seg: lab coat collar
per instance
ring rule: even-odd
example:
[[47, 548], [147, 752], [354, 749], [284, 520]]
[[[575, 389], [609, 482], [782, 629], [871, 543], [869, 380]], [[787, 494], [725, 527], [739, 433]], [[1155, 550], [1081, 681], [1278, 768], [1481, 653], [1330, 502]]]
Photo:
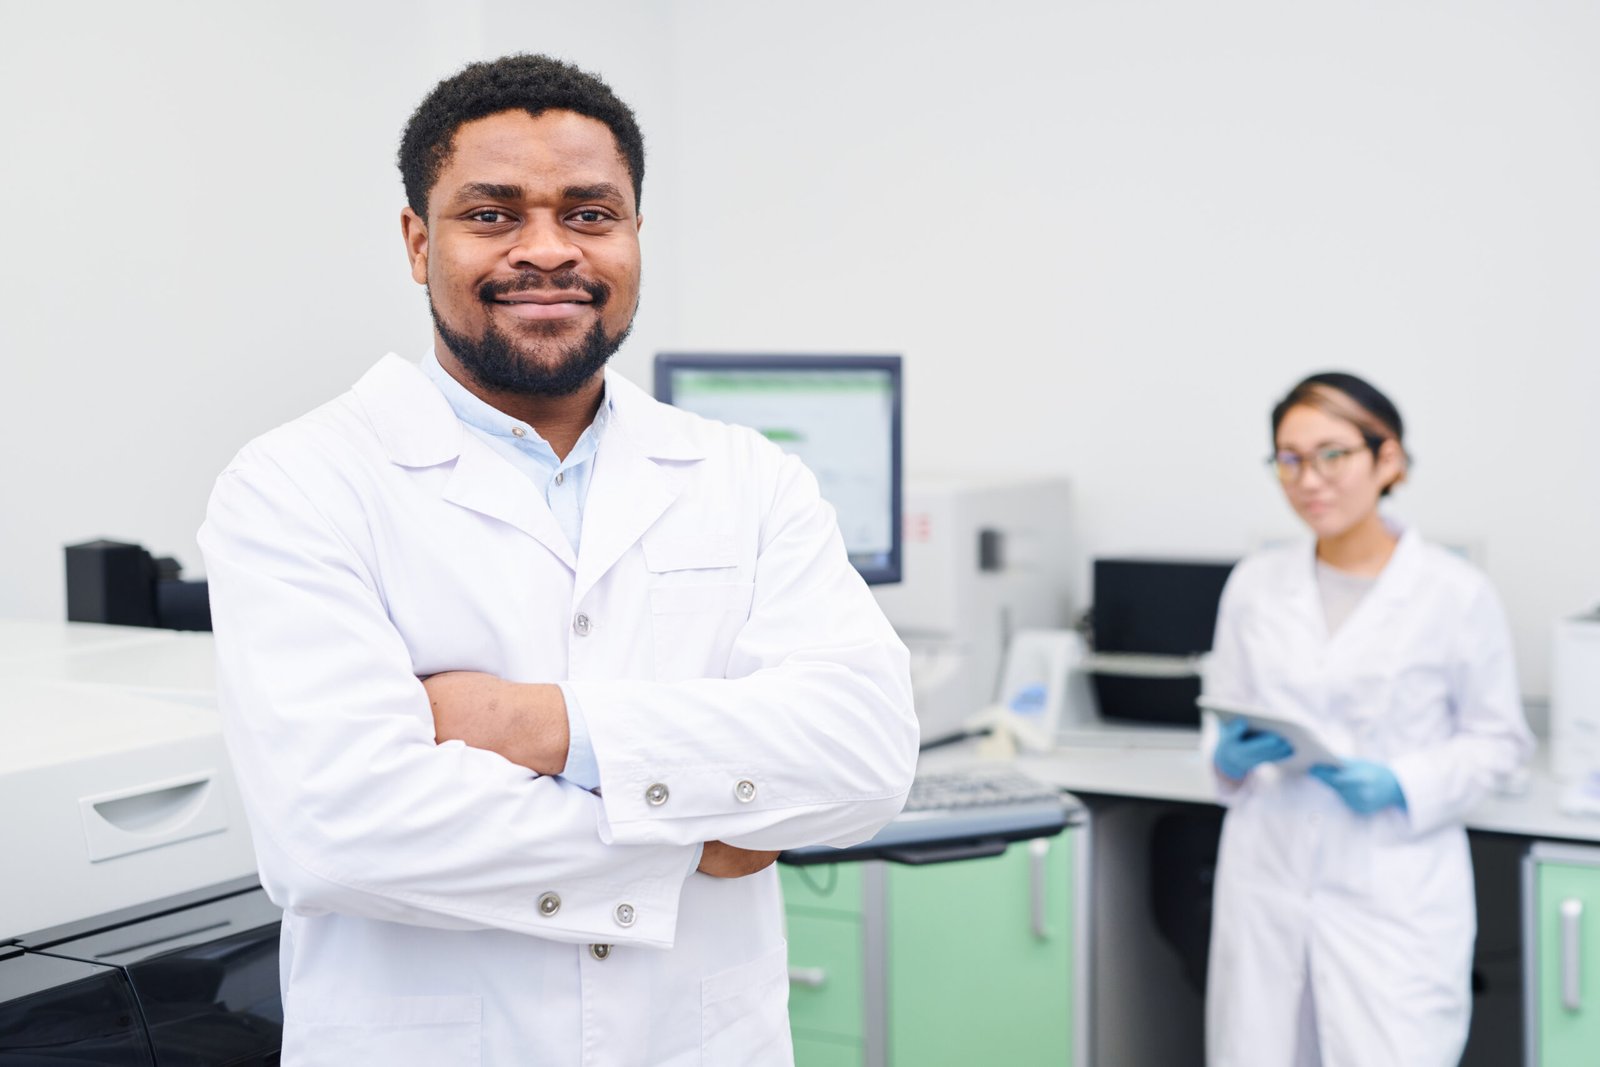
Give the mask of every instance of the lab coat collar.
[[391, 353], [386, 355], [353, 386], [352, 392], [366, 414], [381, 445], [391, 461], [403, 467], [423, 468], [448, 462], [461, 454], [465, 430], [442, 394], [415, 364]]
[[441, 495], [449, 501], [512, 525], [535, 539], [577, 574], [576, 597], [581, 598], [678, 496], [687, 464], [704, 458], [705, 452], [691, 434], [689, 416], [656, 401], [621, 376], [607, 371], [612, 420], [601, 442], [586, 503], [582, 550], [576, 554], [551, 511], [527, 478], [466, 430], [440, 392], [416, 365], [390, 353], [369, 371], [353, 389], [389, 459], [398, 465], [415, 469], [456, 461]]
[[1327, 635], [1316, 572], [1316, 548], [1314, 539], [1310, 541], [1302, 555], [1303, 564], [1300, 568], [1297, 595], [1306, 611], [1314, 618], [1330, 647], [1337, 647], [1345, 635], [1370, 626], [1381, 625], [1381, 620], [1406, 601], [1423, 551], [1423, 541], [1415, 529], [1385, 515], [1383, 522], [1399, 538], [1395, 550], [1369, 591], [1337, 632]]
[[[352, 387], [389, 459], [401, 466], [419, 468], [445, 463], [462, 455], [466, 432], [443, 396], [417, 365], [391, 353], [384, 357]], [[695, 460], [705, 458], [704, 449], [690, 436], [686, 416], [654, 400], [622, 376], [607, 369], [606, 386], [612, 401], [613, 427], [608, 427], [607, 438], [618, 423], [625, 427], [624, 434], [643, 455], [662, 460]]]

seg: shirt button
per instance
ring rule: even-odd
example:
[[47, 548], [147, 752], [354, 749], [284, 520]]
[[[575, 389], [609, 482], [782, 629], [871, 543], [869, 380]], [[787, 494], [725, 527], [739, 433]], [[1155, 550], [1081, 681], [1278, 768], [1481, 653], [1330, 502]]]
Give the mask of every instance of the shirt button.
[[737, 799], [742, 803], [749, 803], [756, 797], [756, 787], [754, 783], [748, 779], [739, 781], [735, 787], [735, 794]]
[[545, 892], [538, 900], [537, 906], [540, 914], [547, 918], [553, 916], [559, 911], [561, 904], [560, 896], [553, 892]]
[[574, 618], [573, 623], [573, 630], [580, 636], [587, 636], [591, 631], [592, 627], [592, 623], [589, 617], [584, 613], [579, 612]]
[[589, 945], [589, 952], [594, 959], [600, 961], [607, 959], [611, 952], [612, 945], [607, 944], [598, 943]]
[[656, 783], [647, 788], [645, 797], [649, 805], [659, 807], [667, 801], [669, 794], [668, 788], [664, 784]]
[[615, 919], [619, 926], [626, 928], [632, 926], [635, 920], [635, 910], [633, 906], [626, 903], [622, 903], [617, 906], [614, 913]]
[[521, 438], [525, 437], [526, 431], [520, 426], [513, 426], [511, 430], [512, 434], [517, 438]]
[[562, 485], [564, 481], [564, 472], [560, 472], [558, 471], [554, 478], [554, 484], [558, 486]]

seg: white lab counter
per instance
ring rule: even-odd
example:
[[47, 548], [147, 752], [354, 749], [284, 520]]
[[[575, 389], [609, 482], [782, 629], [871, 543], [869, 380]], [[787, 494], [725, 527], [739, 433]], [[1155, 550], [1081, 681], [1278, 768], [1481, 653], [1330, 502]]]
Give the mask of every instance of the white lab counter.
[[[1178, 748], [1167, 733], [1156, 746], [1108, 743], [1068, 745], [1044, 755], [1023, 755], [1016, 764], [1029, 775], [1069, 791], [1178, 802], [1215, 803], [1212, 773], [1199, 754], [1197, 741]], [[1600, 841], [1600, 817], [1574, 816], [1560, 811], [1561, 786], [1550, 770], [1547, 751], [1542, 747], [1534, 758], [1525, 788], [1513, 795], [1493, 794], [1478, 806], [1466, 821], [1468, 829], [1538, 838], [1591, 842]]]
[[8, 620], [0, 619], [0, 677], [107, 686], [120, 692], [155, 699], [169, 699], [192, 706], [214, 709], [216, 688], [214, 644], [212, 634], [80, 623]]

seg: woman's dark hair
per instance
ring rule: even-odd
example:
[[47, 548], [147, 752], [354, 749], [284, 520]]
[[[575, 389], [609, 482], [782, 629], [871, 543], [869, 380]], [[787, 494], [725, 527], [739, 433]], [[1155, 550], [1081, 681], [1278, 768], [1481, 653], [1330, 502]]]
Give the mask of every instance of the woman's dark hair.
[[452, 154], [454, 134], [463, 124], [504, 111], [521, 110], [535, 117], [548, 110], [568, 110], [597, 120], [609, 127], [632, 180], [636, 208], [641, 198], [644, 172], [644, 140], [633, 113], [602, 80], [572, 65], [543, 55], [513, 54], [488, 62], [473, 63], [438, 84], [417, 107], [403, 133], [397, 158], [410, 208], [426, 221], [428, 196]]
[[[1273, 409], [1271, 417], [1272, 440], [1275, 446], [1277, 433], [1285, 416], [1294, 407], [1307, 406], [1352, 423], [1361, 433], [1375, 460], [1383, 444], [1390, 439], [1395, 441], [1409, 465], [1409, 455], [1405, 452], [1403, 420], [1395, 404], [1372, 384], [1355, 375], [1344, 372], [1328, 371], [1310, 375], [1297, 384]], [[1387, 496], [1399, 479], [1382, 489], [1382, 495]]]

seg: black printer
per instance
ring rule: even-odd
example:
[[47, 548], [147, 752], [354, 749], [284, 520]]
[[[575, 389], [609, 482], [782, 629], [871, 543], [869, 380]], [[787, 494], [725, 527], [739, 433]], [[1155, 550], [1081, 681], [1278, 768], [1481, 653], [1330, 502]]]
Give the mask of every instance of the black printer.
[[279, 1064], [282, 1022], [278, 967], [279, 911], [251, 877], [21, 937], [0, 946], [0, 1067], [61, 1067], [66, 1064], [105, 1067], [262, 1067]]

